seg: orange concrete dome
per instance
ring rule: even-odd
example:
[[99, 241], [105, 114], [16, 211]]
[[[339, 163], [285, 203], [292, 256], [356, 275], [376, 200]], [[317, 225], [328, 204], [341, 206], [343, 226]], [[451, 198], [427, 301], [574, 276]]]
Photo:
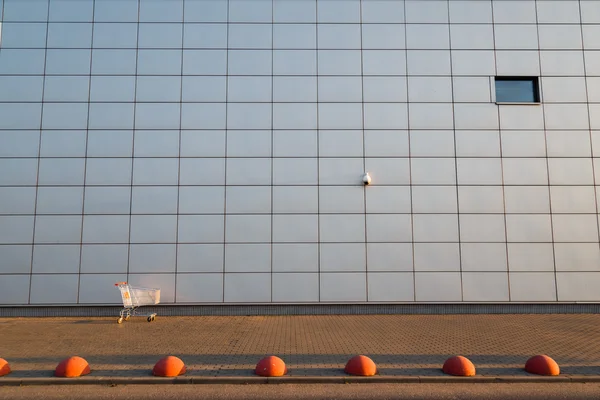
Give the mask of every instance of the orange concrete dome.
[[11, 371], [10, 367], [7, 361], [1, 358], [0, 359], [0, 376], [3, 376], [9, 374]]
[[468, 358], [461, 356], [453, 356], [446, 360], [443, 366], [443, 372], [450, 375], [459, 376], [476, 376], [476, 370], [474, 365]]
[[358, 355], [351, 358], [347, 363], [344, 370], [347, 374], [361, 376], [372, 376], [376, 374], [377, 370], [376, 364], [368, 357], [363, 355]]
[[550, 357], [546, 355], [537, 355], [528, 359], [525, 365], [525, 370], [530, 373], [539, 375], [543, 375], [556, 376], [560, 374], [560, 369], [557, 363]]
[[76, 356], [72, 356], [61, 361], [58, 365], [55, 370], [55, 376], [60, 377], [65, 377], [69, 378], [78, 377], [82, 375], [90, 374], [90, 368], [88, 362], [84, 359], [80, 357]]
[[276, 356], [267, 356], [258, 362], [255, 369], [255, 373], [260, 376], [273, 377], [277, 377], [285, 375], [287, 372], [287, 368], [283, 360]]
[[175, 377], [183, 374], [187, 371], [185, 365], [181, 359], [177, 357], [173, 356], [168, 356], [159, 360], [155, 365], [152, 371], [153, 376], [168, 377]]

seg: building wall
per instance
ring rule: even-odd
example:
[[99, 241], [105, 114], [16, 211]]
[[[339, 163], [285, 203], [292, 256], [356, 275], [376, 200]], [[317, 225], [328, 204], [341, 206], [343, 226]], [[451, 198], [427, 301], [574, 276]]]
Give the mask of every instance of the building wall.
[[[597, 186], [600, 151], [600, 1], [459, 0], [0, 0], [2, 43], [0, 47], [0, 304], [103, 304], [120, 302], [114, 281], [161, 288], [164, 303], [446, 302], [564, 302], [600, 300], [600, 259]], [[495, 104], [494, 76], [540, 76], [541, 104]], [[373, 183], [365, 187], [360, 180], [368, 171]]]

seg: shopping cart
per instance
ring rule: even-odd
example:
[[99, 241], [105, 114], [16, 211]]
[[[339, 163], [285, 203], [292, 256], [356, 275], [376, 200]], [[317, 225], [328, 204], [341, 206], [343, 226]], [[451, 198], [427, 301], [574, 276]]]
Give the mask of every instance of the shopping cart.
[[120, 316], [117, 321], [120, 325], [124, 321], [128, 321], [131, 316], [146, 316], [148, 322], [154, 321], [157, 314], [155, 313], [142, 313], [138, 311], [139, 306], [159, 304], [160, 300], [160, 289], [152, 288], [135, 287], [125, 282], [119, 282], [114, 284], [116, 285], [120, 291], [124, 308], [120, 311]]

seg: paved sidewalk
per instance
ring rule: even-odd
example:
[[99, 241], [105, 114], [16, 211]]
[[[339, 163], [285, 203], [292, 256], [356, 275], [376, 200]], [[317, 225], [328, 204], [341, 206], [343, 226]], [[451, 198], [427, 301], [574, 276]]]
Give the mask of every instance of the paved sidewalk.
[[158, 317], [152, 324], [139, 316], [118, 326], [115, 318], [0, 318], [0, 356], [10, 363], [14, 372], [0, 379], [0, 385], [19, 379], [32, 382], [51, 377], [58, 362], [67, 356], [78, 355], [88, 360], [92, 371], [87, 380], [137, 380], [141, 383], [149, 377], [155, 361], [166, 355], [177, 355], [187, 365], [186, 381], [212, 381], [261, 380], [252, 373], [256, 363], [266, 355], [277, 355], [287, 363], [289, 379], [300, 381], [348, 379], [343, 370], [348, 359], [357, 354], [367, 354], [378, 365], [378, 381], [444, 380], [449, 377], [440, 371], [444, 361], [451, 355], [465, 355], [475, 364], [479, 380], [497, 378], [508, 381], [549, 379], [526, 373], [522, 367], [531, 355], [547, 354], [557, 361], [561, 369], [561, 380], [600, 380], [600, 315], [580, 314], [518, 315], [330, 315], [308, 316], [260, 316]]

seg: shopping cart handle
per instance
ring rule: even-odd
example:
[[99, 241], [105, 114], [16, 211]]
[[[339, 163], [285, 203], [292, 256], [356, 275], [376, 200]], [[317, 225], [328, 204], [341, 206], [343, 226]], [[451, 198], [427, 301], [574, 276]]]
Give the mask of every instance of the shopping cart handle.
[[114, 286], [124, 285], [128, 283], [126, 282], [118, 282], [114, 284], [116, 285]]

